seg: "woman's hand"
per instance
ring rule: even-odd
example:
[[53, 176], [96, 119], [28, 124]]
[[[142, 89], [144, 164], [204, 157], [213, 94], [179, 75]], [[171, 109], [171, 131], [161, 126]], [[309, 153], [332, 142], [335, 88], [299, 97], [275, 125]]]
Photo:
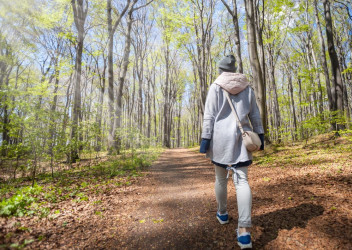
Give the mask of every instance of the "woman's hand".
[[258, 134], [259, 137], [261, 141], [261, 145], [260, 150], [264, 150], [264, 134]]
[[205, 139], [203, 137], [200, 145], [200, 153], [206, 153], [209, 148], [211, 139]]

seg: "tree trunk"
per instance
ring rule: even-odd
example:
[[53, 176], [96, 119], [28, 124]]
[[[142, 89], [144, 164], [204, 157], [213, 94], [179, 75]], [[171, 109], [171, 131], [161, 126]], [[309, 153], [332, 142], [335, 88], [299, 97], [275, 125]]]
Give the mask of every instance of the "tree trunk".
[[241, 55], [241, 50], [240, 35], [238, 18], [237, 7], [237, 2], [236, 0], [232, 0], [233, 7], [233, 11], [226, 2], [225, 0], [221, 0], [224, 5], [228, 11], [231, 16], [232, 16], [232, 20], [234, 25], [234, 37], [236, 48], [236, 54], [235, 54], [238, 67], [238, 72], [243, 73], [243, 65]]
[[177, 117], [178, 118], [177, 121], [177, 147], [180, 147], [181, 145], [181, 116], [182, 104], [182, 100], [179, 100], [178, 112]]
[[248, 43], [250, 58], [251, 66], [253, 74], [253, 78], [257, 83], [258, 89], [256, 89], [256, 96], [258, 105], [260, 112], [263, 125], [265, 134], [267, 133], [266, 112], [266, 97], [265, 90], [266, 88], [264, 83], [263, 78], [262, 72], [258, 56], [257, 44], [256, 39], [254, 19], [254, 9], [252, 0], [245, 0], [246, 17], [247, 21], [248, 37]]
[[169, 55], [170, 53], [169, 48], [169, 44], [167, 44], [166, 47], [165, 61], [166, 73], [165, 83], [164, 92], [164, 117], [163, 115], [164, 123], [164, 134], [163, 145], [169, 149], [171, 145], [170, 142], [169, 123], [168, 125], [170, 113], [170, 103], [169, 105], [170, 99], [169, 88], [169, 84], [170, 64], [169, 66], [170, 60]]
[[294, 100], [293, 91], [292, 76], [291, 69], [289, 69], [287, 70], [288, 76], [288, 84], [291, 102], [292, 115], [293, 117], [294, 133], [293, 140], [297, 140], [297, 120], [296, 115], [295, 104]]
[[132, 12], [133, 5], [139, 0], [132, 0], [134, 1], [127, 0], [127, 4], [119, 15], [117, 19], [113, 25], [112, 18], [112, 0], [107, 0], [107, 15], [108, 33], [109, 37], [108, 44], [108, 95], [109, 123], [108, 146], [108, 151], [110, 155], [118, 148], [116, 140], [116, 124], [114, 114], [115, 116], [114, 107], [114, 85], [113, 64], [113, 55], [114, 35], [117, 28], [122, 18], [129, 8]]
[[271, 48], [270, 47], [270, 43], [268, 48], [269, 68], [269, 72], [270, 80], [272, 88], [273, 94], [273, 108], [275, 116], [275, 130], [277, 133], [277, 137], [279, 144], [281, 141], [281, 117], [279, 104], [278, 99], [277, 89], [275, 77], [275, 68], [274, 61]]
[[330, 84], [330, 78], [327, 63], [325, 51], [326, 51], [325, 46], [325, 42], [324, 40], [322, 31], [319, 17], [318, 13], [317, 0], [314, 0], [314, 5], [315, 15], [318, 31], [319, 38], [321, 47], [321, 52], [320, 57], [324, 73], [327, 92], [329, 104], [329, 108], [331, 112], [332, 111], [335, 110], [334, 105], [335, 101], [333, 93], [335, 94], [335, 89], [332, 94], [332, 90]]
[[[73, 120], [71, 136], [71, 140], [73, 143], [73, 147], [71, 151], [71, 158], [70, 160], [73, 164], [79, 157], [78, 152], [78, 148], [79, 132], [78, 134], [79, 119], [81, 116], [81, 84], [82, 62], [83, 47], [84, 37], [84, 26], [88, 10], [88, 2], [83, 0], [72, 0], [71, 2], [73, 10], [74, 16], [74, 20], [76, 28], [78, 32], [78, 40], [76, 50], [75, 73], [74, 101], [73, 114]], [[86, 6], [84, 8], [84, 1]]]
[[316, 59], [315, 53], [313, 47], [312, 41], [310, 41], [311, 51], [312, 57], [314, 62], [316, 75], [316, 81], [318, 85], [319, 97], [318, 96], [319, 102], [319, 113], [322, 114], [323, 114], [323, 96], [321, 84], [320, 77], [320, 73], [318, 69], [319, 68], [318, 63]]
[[156, 75], [154, 70], [153, 75], [153, 85], [152, 83], [153, 89], [153, 106], [154, 114], [153, 112], [154, 116], [154, 136], [158, 143], [159, 140], [158, 137], [159, 139], [157, 132], [157, 117], [156, 100], [156, 95], [155, 82], [156, 80], [155, 75]]
[[151, 87], [150, 78], [148, 78], [147, 89], [147, 110], [148, 110], [147, 114], [148, 118], [147, 125], [147, 138], [150, 139], [151, 135], [151, 96], [150, 91], [151, 93], [150, 89]]
[[[341, 117], [343, 114], [343, 86], [340, 68], [338, 59], [334, 44], [333, 31], [331, 14], [330, 9], [330, 4], [329, 0], [323, 0], [325, 20], [326, 24], [326, 33], [328, 45], [328, 50], [330, 58], [331, 63], [331, 67], [333, 78], [333, 82], [336, 89], [336, 111], [338, 111], [338, 117]], [[343, 124], [339, 123], [337, 126], [337, 131], [344, 129], [345, 126]]]
[[54, 66], [55, 72], [55, 82], [53, 94], [54, 96], [53, 100], [51, 104], [50, 113], [51, 117], [50, 118], [49, 128], [50, 144], [50, 150], [51, 164], [52, 177], [54, 177], [53, 162], [54, 154], [53, 149], [55, 145], [55, 143], [56, 137], [55, 139], [56, 123], [55, 121], [56, 117], [56, 109], [58, 96], [57, 94], [59, 86], [59, 80], [60, 70], [58, 67], [58, 57], [57, 59], [56, 57]]
[[[262, 1], [263, 6], [262, 7], [262, 12], [263, 13], [259, 13], [259, 8], [256, 3], [256, 5], [254, 15], [255, 13], [255, 19], [256, 25], [255, 25], [257, 37], [258, 37], [259, 53], [261, 65], [262, 73], [262, 77], [264, 86], [266, 86], [266, 79], [265, 60], [264, 46], [263, 37], [264, 15], [265, 5], [264, 7], [265, 1]], [[260, 18], [260, 14], [262, 15], [262, 18]], [[259, 0], [258, 0], [258, 4], [259, 4]], [[266, 90], [267, 89], [263, 90], [266, 91]]]
[[[103, 111], [104, 99], [106, 84], [106, 69], [107, 65], [106, 62], [106, 58], [104, 58], [103, 69], [103, 70], [102, 74], [99, 74], [100, 87], [99, 102], [97, 109], [97, 124], [98, 128], [97, 129], [97, 138], [95, 150], [98, 152], [100, 152], [102, 147], [102, 115]], [[98, 64], [97, 66], [97, 71], [99, 71]]]
[[[118, 88], [117, 105], [116, 122], [116, 126], [117, 128], [121, 128], [122, 115], [122, 100], [124, 83], [127, 72], [129, 60], [130, 51], [131, 43], [131, 38], [132, 16], [132, 11], [129, 11], [128, 15], [127, 26], [127, 31], [125, 45], [124, 51], [121, 68], [120, 75], [118, 81]], [[117, 142], [117, 153], [120, 153], [121, 145], [121, 135], [118, 135], [118, 136], [115, 141]]]
[[109, 154], [112, 154], [114, 150], [115, 127], [114, 124], [114, 88], [113, 61], [113, 52], [114, 36], [113, 32], [112, 15], [112, 10], [111, 1], [113, 0], [107, 0], [107, 16], [108, 32], [109, 36], [108, 47], [108, 101], [109, 121], [109, 125], [108, 144], [108, 148]]
[[317, 110], [316, 106], [317, 102], [316, 91], [315, 82], [312, 75], [312, 71], [311, 52], [309, 42], [310, 38], [309, 34], [308, 36], [308, 40], [306, 44], [307, 54], [306, 52], [307, 61], [309, 72], [309, 78], [311, 86], [312, 91], [311, 98], [314, 99], [310, 101], [310, 105], [312, 110], [313, 115], [316, 116], [317, 112]]
[[304, 137], [303, 128], [303, 116], [302, 99], [302, 89], [301, 80], [302, 79], [298, 78], [299, 94], [299, 99], [300, 115], [300, 122], [301, 126], [300, 124], [301, 139], [305, 138]]
[[[144, 64], [142, 57], [140, 57], [140, 65], [137, 64], [137, 71], [139, 87], [138, 90], [138, 125], [139, 131], [142, 135], [143, 129], [143, 89], [143, 82], [144, 78], [143, 73], [143, 62]], [[138, 55], [136, 60], [138, 61]]]

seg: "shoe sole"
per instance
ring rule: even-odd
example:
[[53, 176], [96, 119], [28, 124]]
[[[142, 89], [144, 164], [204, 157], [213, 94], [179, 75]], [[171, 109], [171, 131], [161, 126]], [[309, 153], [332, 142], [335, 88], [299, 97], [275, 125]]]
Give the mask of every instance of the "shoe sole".
[[229, 220], [225, 221], [222, 221], [217, 215], [216, 217], [218, 220], [220, 224], [225, 224], [229, 223]]
[[243, 244], [239, 242], [237, 242], [241, 249], [245, 249], [252, 248], [252, 242], [248, 244]]

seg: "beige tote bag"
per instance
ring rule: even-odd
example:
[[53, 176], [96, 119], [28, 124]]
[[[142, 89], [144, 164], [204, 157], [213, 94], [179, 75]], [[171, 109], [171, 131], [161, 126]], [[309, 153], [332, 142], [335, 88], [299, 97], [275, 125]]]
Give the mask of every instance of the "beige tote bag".
[[229, 94], [225, 89], [224, 92], [229, 103], [233, 113], [235, 116], [240, 130], [242, 134], [243, 141], [245, 145], [247, 150], [250, 152], [258, 151], [260, 149], [261, 145], [261, 141], [257, 133], [250, 131], [244, 131], [238, 116], [235, 110], [235, 108], [232, 102], [231, 101]]

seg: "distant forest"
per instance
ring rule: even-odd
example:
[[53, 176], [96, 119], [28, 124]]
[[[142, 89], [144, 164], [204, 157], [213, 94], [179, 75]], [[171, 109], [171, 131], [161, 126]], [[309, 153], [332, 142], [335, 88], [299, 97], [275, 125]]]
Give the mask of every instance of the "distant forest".
[[229, 54], [235, 55], [238, 72], [246, 74], [255, 91], [266, 133], [267, 143], [285, 143], [291, 141], [307, 139], [311, 136], [332, 131], [342, 133], [350, 131], [352, 113], [352, 3], [346, 0], [282, 0], [66, 0], [0, 0], [0, 98], [1, 160], [38, 162], [45, 161], [55, 162], [65, 160], [72, 163], [77, 161], [87, 154], [98, 155], [103, 152], [119, 154], [122, 150], [154, 146], [175, 147], [187, 147], [197, 145], [200, 141], [204, 108], [208, 88], [219, 74], [217, 64], [222, 57]]

